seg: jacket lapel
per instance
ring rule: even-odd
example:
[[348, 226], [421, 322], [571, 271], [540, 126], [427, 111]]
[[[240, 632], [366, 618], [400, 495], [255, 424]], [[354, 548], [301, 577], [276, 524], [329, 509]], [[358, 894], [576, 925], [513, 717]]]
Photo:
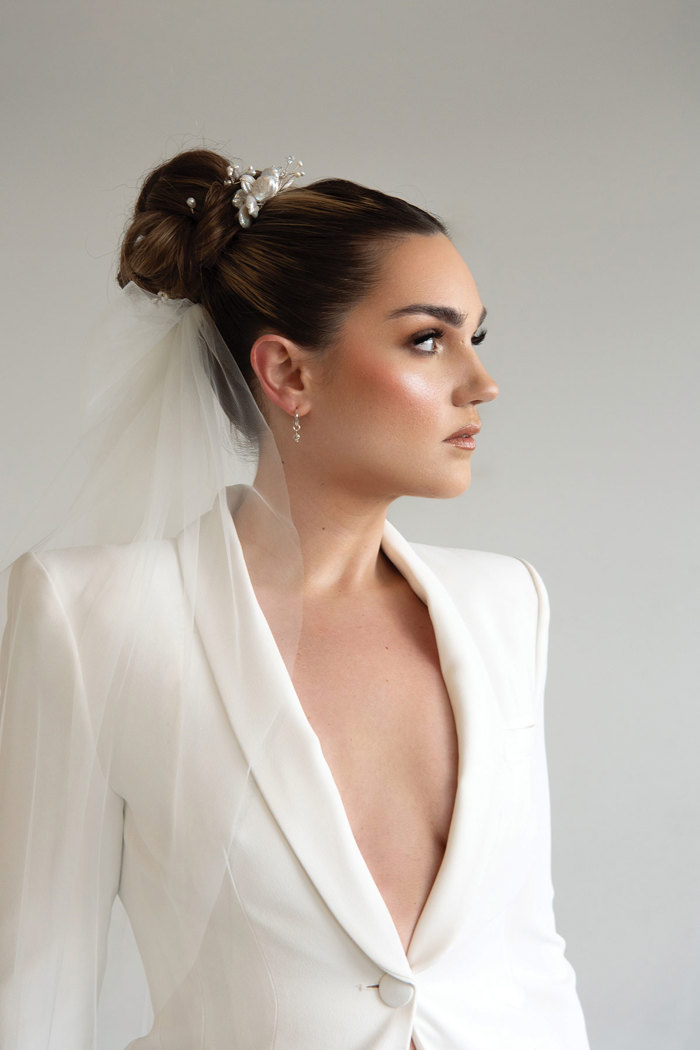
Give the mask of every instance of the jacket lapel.
[[474, 903], [487, 866], [500, 814], [495, 758], [501, 725], [490, 679], [478, 650], [458, 610], [437, 576], [390, 523], [386, 524], [382, 547], [429, 609], [435, 633], [443, 676], [453, 705], [460, 753], [457, 795], [444, 858], [406, 954], [390, 914], [355, 841], [341, 799], [317, 737], [306, 718], [274, 638], [255, 595], [232, 518], [216, 510], [200, 519], [192, 577], [188, 582], [187, 538], [178, 541], [186, 588], [191, 597], [201, 641], [234, 732], [270, 811], [326, 905], [358, 946], [384, 970], [408, 979], [445, 951], [470, 921], [479, 919]]
[[452, 703], [459, 744], [458, 782], [454, 810], [443, 861], [410, 943], [408, 957], [414, 972], [426, 968], [474, 923], [482, 921], [483, 917], [475, 905], [496, 838], [501, 802], [497, 762], [502, 732], [502, 721], [487, 669], [464, 620], [441, 581], [391, 523], [387, 522], [383, 542], [385, 552], [428, 607], [435, 634], [443, 677]]
[[[194, 614], [203, 647], [234, 732], [257, 785], [279, 827], [330, 911], [359, 947], [384, 970], [410, 979], [410, 970], [397, 930], [356, 844], [339, 795], [317, 737], [304, 714], [283, 659], [256, 598], [232, 519], [225, 520], [224, 534], [218, 509], [200, 518], [200, 532], [196, 539], [196, 577], [185, 588], [193, 598]], [[187, 544], [180, 541], [181, 557], [187, 562]]]

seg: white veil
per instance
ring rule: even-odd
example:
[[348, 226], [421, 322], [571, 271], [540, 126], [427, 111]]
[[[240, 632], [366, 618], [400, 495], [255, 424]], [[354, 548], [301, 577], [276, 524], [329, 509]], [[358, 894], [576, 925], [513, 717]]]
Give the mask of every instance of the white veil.
[[[87, 431], [70, 463], [37, 510], [30, 529], [0, 565], [4, 632], [0, 660], [0, 851], [0, 1043], [5, 1050], [122, 1050], [125, 1044], [162, 1050], [209, 1050], [215, 1046], [272, 1045], [264, 1032], [242, 1033], [233, 1007], [246, 980], [264, 981], [264, 965], [235, 886], [245, 865], [246, 821], [255, 769], [283, 711], [275, 699], [257, 710], [243, 759], [208, 659], [212, 646], [224, 657], [227, 704], [253, 703], [250, 651], [267, 630], [276, 643], [278, 681], [291, 674], [301, 623], [302, 554], [289, 510], [283, 466], [271, 433], [221, 336], [202, 306], [153, 295], [131, 283], [121, 290], [93, 334]], [[148, 990], [134, 969], [133, 945], [123, 909], [116, 904], [107, 954], [108, 930], [116, 894], [124, 904], [149, 978]], [[99, 996], [105, 968], [108, 987], [119, 992], [115, 1013]], [[209, 768], [231, 770], [214, 784], [201, 773]]]

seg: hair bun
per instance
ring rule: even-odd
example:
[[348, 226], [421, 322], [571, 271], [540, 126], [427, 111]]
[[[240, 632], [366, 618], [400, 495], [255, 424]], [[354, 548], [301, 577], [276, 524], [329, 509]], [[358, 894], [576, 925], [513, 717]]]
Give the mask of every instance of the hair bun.
[[209, 150], [191, 150], [180, 154], [154, 170], [145, 181], [137, 200], [133, 216], [122, 241], [118, 281], [123, 286], [131, 280], [151, 292], [163, 291], [172, 298], [187, 298], [196, 303], [201, 297], [203, 271], [215, 267], [227, 245], [240, 228], [231, 202], [235, 188], [224, 183], [229, 165], [225, 158]]
[[193, 216], [195, 222], [194, 253], [199, 266], [205, 269], [216, 266], [224, 250], [229, 246], [231, 239], [241, 228], [236, 219], [236, 211], [232, 204], [235, 187], [218, 180], [211, 183], [200, 208], [196, 204]]

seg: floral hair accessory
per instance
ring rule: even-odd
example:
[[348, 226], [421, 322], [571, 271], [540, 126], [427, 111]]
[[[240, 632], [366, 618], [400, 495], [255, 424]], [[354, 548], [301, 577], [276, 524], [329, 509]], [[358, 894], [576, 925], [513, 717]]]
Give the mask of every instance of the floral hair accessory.
[[258, 215], [260, 207], [279, 192], [291, 185], [295, 178], [303, 176], [302, 161], [288, 155], [285, 167], [269, 167], [256, 174], [256, 169], [250, 166], [245, 170], [237, 163], [228, 166], [224, 186], [239, 182], [240, 186], [233, 196], [232, 204], [237, 210], [237, 215], [240, 225], [245, 228], [250, 227], [252, 218]]

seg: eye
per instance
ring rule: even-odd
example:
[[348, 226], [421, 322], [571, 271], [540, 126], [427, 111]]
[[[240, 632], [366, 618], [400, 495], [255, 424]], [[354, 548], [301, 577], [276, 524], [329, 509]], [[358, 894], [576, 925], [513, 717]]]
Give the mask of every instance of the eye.
[[423, 350], [422, 344], [434, 342], [441, 338], [444, 334], [443, 330], [439, 330], [435, 329], [417, 336], [411, 340], [411, 344], [419, 354], [430, 355], [437, 353], [437, 349], [428, 347]]
[[479, 345], [484, 339], [487, 333], [486, 327], [480, 326], [477, 330], [472, 337], [471, 342], [473, 346]]

